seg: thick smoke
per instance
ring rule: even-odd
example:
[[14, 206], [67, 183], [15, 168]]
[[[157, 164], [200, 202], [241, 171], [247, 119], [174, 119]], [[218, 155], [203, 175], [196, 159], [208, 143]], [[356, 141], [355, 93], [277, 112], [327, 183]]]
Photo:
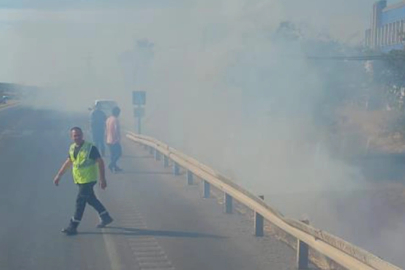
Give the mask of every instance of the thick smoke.
[[[43, 90], [37, 98], [27, 102], [39, 108], [49, 108], [66, 111], [85, 112], [96, 98], [116, 99], [123, 108], [123, 115], [127, 128], [133, 128], [131, 90], [143, 90], [147, 92], [146, 117], [143, 122], [146, 133], [164, 141], [220, 171], [256, 194], [265, 196], [267, 201], [289, 216], [299, 218], [303, 215], [308, 216], [314, 225], [336, 233], [382, 254], [391, 247], [394, 253], [401, 249], [383, 237], [372, 243], [366, 241], [369, 235], [356, 238], [353, 228], [363, 227], [373, 221], [373, 215], [366, 215], [353, 226], [351, 212], [345, 217], [339, 216], [341, 199], [359, 189], [368, 190], [368, 184], [357, 167], [332, 158], [333, 154], [325, 144], [324, 121], [316, 117], [320, 104], [326, 100], [339, 99], [336, 85], [327, 76], [342, 78], [358, 75], [343, 69], [337, 74], [327, 73], [332, 64], [324, 63], [325, 69], [320, 72], [319, 66], [306, 58], [308, 52], [315, 54], [322, 52], [315, 45], [312, 51], [303, 45], [302, 39], [328, 39], [353, 44], [361, 44], [364, 30], [368, 25], [372, 1], [354, 1], [210, 0], [143, 4], [120, 1], [95, 7], [65, 4], [62, 8], [54, 9], [0, 10], [7, 19], [0, 26], [1, 37], [0, 52], [4, 62], [0, 71], [0, 80], [40, 86]], [[282, 21], [289, 21], [299, 26], [294, 41], [277, 32]], [[353, 205], [353, 212], [367, 213], [367, 206], [359, 202]], [[398, 230], [398, 226], [392, 225], [384, 234], [389, 240]]]

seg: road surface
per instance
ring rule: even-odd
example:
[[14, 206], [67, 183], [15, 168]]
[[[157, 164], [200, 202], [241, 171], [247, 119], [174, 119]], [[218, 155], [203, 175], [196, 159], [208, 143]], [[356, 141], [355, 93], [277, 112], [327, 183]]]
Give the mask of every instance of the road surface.
[[99, 220], [94, 210], [87, 206], [78, 235], [70, 237], [61, 233], [60, 229], [66, 225], [73, 213], [76, 189], [69, 174], [65, 175], [59, 187], [52, 185], [53, 177], [68, 154], [69, 138], [69, 128], [77, 125], [86, 127], [86, 116], [43, 110], [35, 110], [20, 106], [0, 111], [0, 214], [1, 218], [0, 233], [0, 269], [18, 270], [71, 269], [123, 270], [130, 269], [195, 269], [295, 269], [295, 252], [284, 244], [270, 237], [256, 238], [252, 235], [252, 222], [242, 215], [225, 215], [215, 199], [202, 199], [199, 185], [188, 186], [184, 176], [175, 177], [139, 146], [124, 140], [124, 156], [120, 164], [126, 170], [120, 174], [107, 173], [108, 188], [104, 191], [97, 187], [96, 192], [115, 220], [111, 226], [102, 230], [94, 228]]

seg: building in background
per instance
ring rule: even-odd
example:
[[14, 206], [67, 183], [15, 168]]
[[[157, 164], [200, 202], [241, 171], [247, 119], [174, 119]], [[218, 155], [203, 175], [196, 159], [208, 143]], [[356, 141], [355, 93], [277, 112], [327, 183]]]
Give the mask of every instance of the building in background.
[[377, 2], [373, 5], [373, 9], [370, 29], [366, 30], [365, 38], [367, 47], [385, 52], [388, 52], [392, 50], [403, 50], [405, 47], [405, 1], [388, 6], [386, 0], [382, 0]]

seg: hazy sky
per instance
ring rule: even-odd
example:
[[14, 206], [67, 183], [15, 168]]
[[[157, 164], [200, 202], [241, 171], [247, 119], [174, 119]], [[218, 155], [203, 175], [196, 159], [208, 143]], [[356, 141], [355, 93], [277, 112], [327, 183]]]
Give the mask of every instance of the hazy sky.
[[[341, 0], [337, 1], [327, 0], [223, 0], [219, 1], [209, 0], [141, 0], [56, 0], [1, 0], [0, 5], [0, 56], [2, 63], [0, 67], [0, 81], [4, 81], [42, 85], [47, 83], [49, 77], [64, 77], [68, 69], [79, 69], [87, 66], [90, 53], [93, 65], [98, 67], [98, 73], [104, 72], [117, 73], [116, 56], [132, 47], [137, 38], [148, 38], [166, 46], [175, 45], [176, 41], [185, 45], [194, 42], [193, 37], [198, 37], [196, 33], [206, 26], [215, 28], [217, 24], [225, 23], [235, 28], [240, 27], [239, 22], [243, 21], [244, 26], [251, 24], [258, 28], [274, 29], [280, 21], [289, 20], [308, 26], [318, 32], [327, 33], [340, 40], [358, 43], [362, 41], [364, 30], [368, 27], [373, 0]], [[71, 79], [78, 79], [72, 71]]]
[[0, 8], [12, 8], [25, 9], [29, 8], [36, 9], [54, 9], [75, 8], [92, 7], [96, 6], [100, 7], [103, 6], [114, 7], [126, 5], [131, 5], [140, 7], [143, 6], [162, 6], [173, 5], [182, 1], [168, 0], [152, 0], [148, 1], [138, 0], [116, 0], [114, 1], [108, 0], [50, 0], [2, 0], [0, 4]]
[[[365, 23], [368, 24], [372, 4], [376, 0], [341, 0], [337, 1], [327, 0], [310, 0], [306, 1], [294, 0], [252, 0], [251, 3], [273, 3], [278, 6], [282, 7], [283, 16], [287, 19], [306, 21], [312, 24], [317, 24], [327, 29], [331, 27], [336, 29], [338, 24], [343, 25], [347, 25], [347, 20], [353, 23], [352, 27], [348, 27], [341, 32], [364, 31], [360, 26]], [[208, 7], [210, 1], [182, 0], [152, 0], [148, 1], [136, 0], [88, 0], [84, 1], [80, 0], [2, 0], [0, 3], [0, 9], [47, 9], [58, 10], [91, 8], [121, 8], [130, 6], [136, 8], [163, 8], [192, 6], [196, 3], [200, 2], [199, 6], [203, 7], [206, 1]], [[399, 1], [392, 0], [388, 3], [394, 3]], [[4, 21], [4, 16], [0, 19]], [[241, 1], [235, 0], [236, 3]]]

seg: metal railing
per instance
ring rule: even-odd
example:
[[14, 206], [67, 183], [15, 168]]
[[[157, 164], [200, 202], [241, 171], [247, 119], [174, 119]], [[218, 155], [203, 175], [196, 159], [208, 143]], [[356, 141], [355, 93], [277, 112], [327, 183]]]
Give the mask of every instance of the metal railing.
[[3, 109], [11, 107], [14, 107], [20, 104], [19, 102], [7, 102], [9, 103], [1, 104], [0, 105], [0, 110]]
[[372, 254], [354, 245], [324, 231], [315, 228], [303, 222], [284, 217], [281, 213], [269, 206], [261, 199], [238, 185], [228, 178], [224, 176], [207, 166], [171, 147], [151, 137], [128, 132], [127, 138], [148, 147], [153, 155], [159, 160], [163, 154], [165, 167], [169, 165], [168, 160], [173, 160], [173, 174], [179, 174], [180, 167], [187, 169], [187, 175], [188, 183], [192, 183], [194, 175], [202, 179], [204, 190], [204, 197], [209, 197], [211, 185], [224, 192], [225, 210], [228, 213], [232, 211], [232, 207], [233, 199], [249, 208], [255, 212], [255, 231], [258, 236], [263, 235], [263, 219], [267, 220], [283, 231], [297, 239], [297, 267], [304, 270], [308, 265], [308, 246], [329, 258], [338, 264], [348, 269], [358, 270], [362, 269], [373, 270], [400, 270], [400, 268], [391, 264]]

